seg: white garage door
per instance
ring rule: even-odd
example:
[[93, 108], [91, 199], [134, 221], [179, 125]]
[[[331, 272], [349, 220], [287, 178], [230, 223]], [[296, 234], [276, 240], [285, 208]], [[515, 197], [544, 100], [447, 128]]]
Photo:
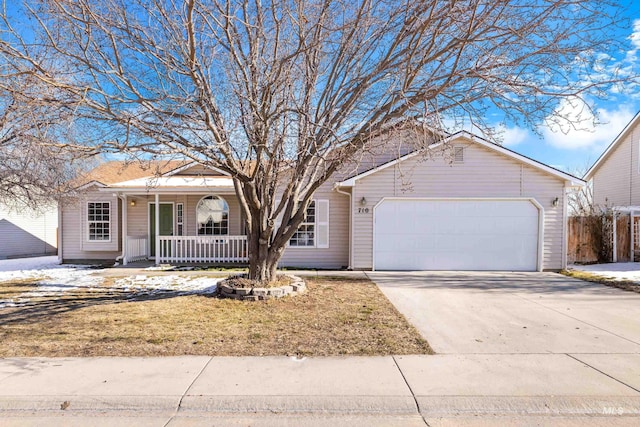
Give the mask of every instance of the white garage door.
[[537, 267], [538, 239], [538, 209], [528, 200], [428, 200], [412, 199], [408, 200], [385, 200], [375, 208], [374, 241], [374, 269], [379, 270], [498, 270], [535, 271]]

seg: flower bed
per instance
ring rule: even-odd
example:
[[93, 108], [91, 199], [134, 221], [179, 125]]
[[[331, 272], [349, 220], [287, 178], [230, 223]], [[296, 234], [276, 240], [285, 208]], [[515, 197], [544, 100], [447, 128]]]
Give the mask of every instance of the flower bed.
[[[247, 279], [245, 275], [236, 276], [230, 277], [218, 283], [218, 295], [222, 297], [248, 301], [257, 301], [296, 295], [306, 291], [306, 284], [300, 277], [289, 275], [280, 276], [276, 282], [275, 286], [264, 287], [258, 282]], [[280, 286], [279, 283], [285, 283]]]

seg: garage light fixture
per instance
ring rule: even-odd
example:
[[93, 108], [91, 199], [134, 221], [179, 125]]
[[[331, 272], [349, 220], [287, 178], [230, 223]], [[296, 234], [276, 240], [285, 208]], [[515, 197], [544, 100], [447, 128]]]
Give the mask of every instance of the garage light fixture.
[[364, 206], [365, 204], [366, 206], [367, 201], [365, 197], [362, 197], [360, 201], [360, 204]]
[[552, 202], [552, 206], [555, 207], [557, 207], [559, 202], [559, 198], [557, 196]]
[[135, 207], [136, 205], [136, 200], [134, 199], [133, 198], [130, 202], [130, 206]]

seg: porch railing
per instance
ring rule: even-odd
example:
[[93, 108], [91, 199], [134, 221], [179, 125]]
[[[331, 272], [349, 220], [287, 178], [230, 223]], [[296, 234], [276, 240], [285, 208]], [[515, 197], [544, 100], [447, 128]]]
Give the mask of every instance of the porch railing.
[[147, 239], [146, 237], [135, 237], [127, 236], [127, 242], [126, 251], [127, 261], [133, 262], [145, 259], [148, 257], [147, 248], [148, 248]]
[[185, 263], [219, 262], [228, 263], [243, 263], [248, 261], [248, 246], [246, 236], [159, 236], [158, 240], [157, 257], [156, 263], [178, 262]]

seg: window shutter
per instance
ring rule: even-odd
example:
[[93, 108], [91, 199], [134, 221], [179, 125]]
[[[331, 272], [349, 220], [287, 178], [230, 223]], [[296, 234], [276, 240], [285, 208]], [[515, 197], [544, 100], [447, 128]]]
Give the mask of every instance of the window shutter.
[[316, 246], [318, 248], [329, 248], [329, 200], [316, 200]]

